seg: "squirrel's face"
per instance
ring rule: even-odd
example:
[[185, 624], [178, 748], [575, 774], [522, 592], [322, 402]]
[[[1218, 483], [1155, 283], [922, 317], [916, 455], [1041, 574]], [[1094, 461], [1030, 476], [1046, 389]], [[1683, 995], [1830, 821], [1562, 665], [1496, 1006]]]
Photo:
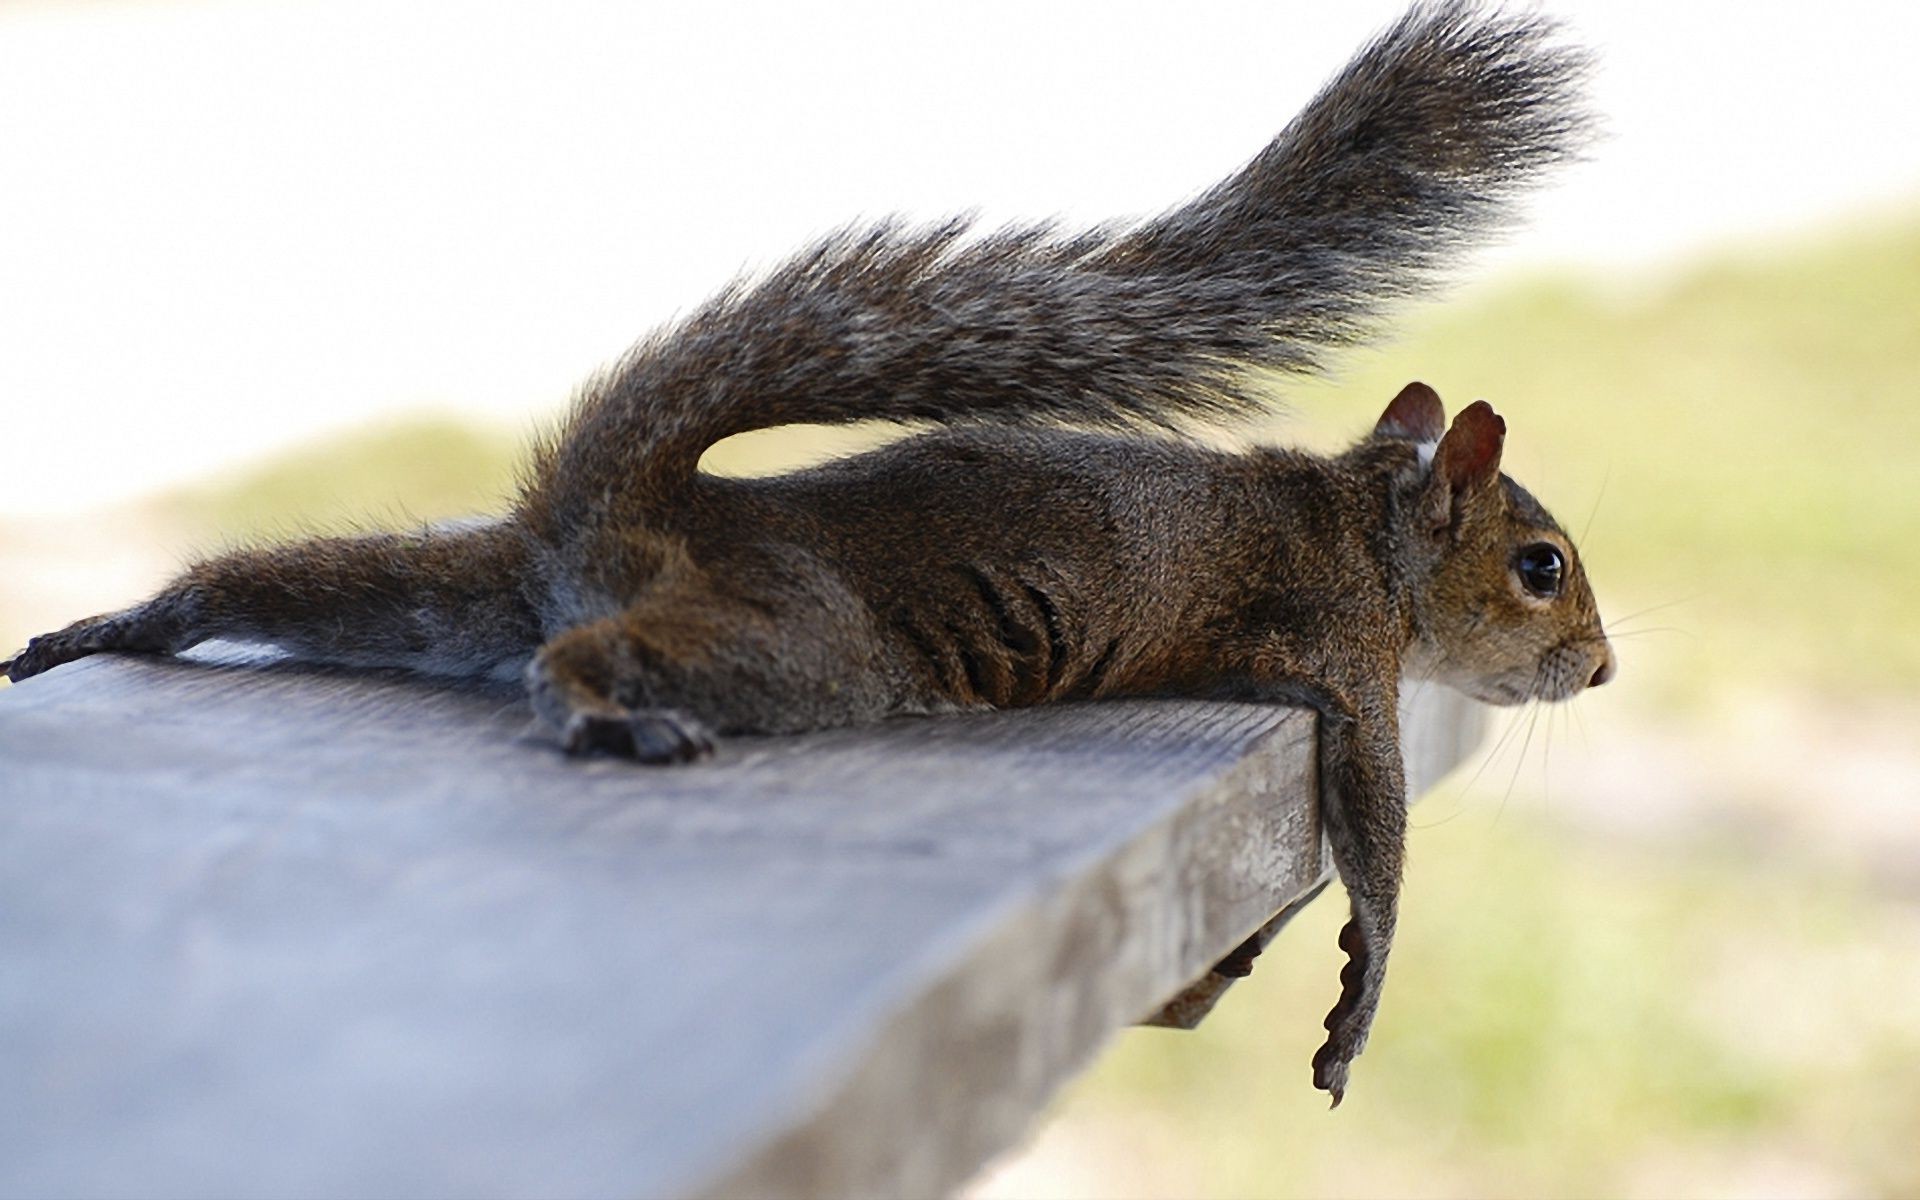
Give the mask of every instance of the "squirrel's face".
[[1611, 678], [1616, 666], [1577, 548], [1548, 512], [1522, 487], [1498, 471], [1506, 425], [1483, 400], [1469, 407], [1447, 429], [1437, 393], [1413, 383], [1398, 396], [1376, 427], [1375, 436], [1415, 441], [1424, 469], [1413, 496], [1414, 539], [1421, 549], [1415, 600], [1420, 633], [1408, 664], [1414, 673], [1440, 680], [1478, 699], [1497, 704], [1563, 700]]
[[1458, 521], [1443, 533], [1448, 543], [1434, 562], [1425, 589], [1425, 664], [1430, 675], [1482, 701], [1499, 704], [1562, 700], [1610, 679], [1615, 664], [1578, 551], [1571, 540], [1539, 503], [1508, 476], [1497, 474], [1490, 484], [1467, 498]]

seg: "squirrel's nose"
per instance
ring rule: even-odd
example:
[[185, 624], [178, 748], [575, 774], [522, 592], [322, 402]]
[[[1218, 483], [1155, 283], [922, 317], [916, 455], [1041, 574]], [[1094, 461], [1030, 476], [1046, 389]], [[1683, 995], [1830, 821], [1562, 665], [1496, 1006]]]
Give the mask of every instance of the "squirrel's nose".
[[1588, 687], [1598, 687], [1603, 685], [1613, 678], [1616, 670], [1615, 658], [1609, 646], [1605, 651], [1605, 657], [1590, 679]]

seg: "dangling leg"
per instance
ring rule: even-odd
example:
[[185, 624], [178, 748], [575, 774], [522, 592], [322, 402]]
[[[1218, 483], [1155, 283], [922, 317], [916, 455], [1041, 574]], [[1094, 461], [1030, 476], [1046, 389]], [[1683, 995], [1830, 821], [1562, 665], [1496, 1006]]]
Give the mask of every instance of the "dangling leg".
[[443, 674], [472, 675], [519, 668], [540, 641], [538, 622], [519, 589], [525, 573], [524, 550], [511, 527], [497, 524], [466, 531], [320, 538], [268, 548], [237, 551], [194, 565], [153, 598], [127, 609], [79, 621], [57, 632], [36, 637], [0, 669], [15, 682], [104, 650], [175, 654], [205, 640], [219, 638], [278, 646], [303, 659], [358, 665], [397, 666]]
[[1396, 923], [1403, 866], [1406, 817], [1404, 774], [1398, 744], [1396, 701], [1390, 697], [1356, 710], [1345, 707], [1321, 710], [1319, 746], [1321, 813], [1334, 859], [1350, 901], [1350, 918], [1338, 938], [1349, 959], [1341, 974], [1343, 994], [1325, 1020], [1328, 1038], [1313, 1058], [1315, 1086], [1330, 1093], [1337, 1107], [1346, 1087], [1351, 1064], [1364, 1048], [1379, 1004]]

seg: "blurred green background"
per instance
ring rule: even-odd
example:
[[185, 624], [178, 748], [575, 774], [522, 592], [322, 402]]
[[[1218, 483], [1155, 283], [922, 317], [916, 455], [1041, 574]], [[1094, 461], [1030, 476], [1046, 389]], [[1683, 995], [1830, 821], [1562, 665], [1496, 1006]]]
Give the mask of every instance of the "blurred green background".
[[[1306, 1070], [1338, 972], [1336, 897], [1295, 922], [1201, 1032], [1131, 1031], [1069, 1092], [1034, 1141], [975, 1182], [974, 1196], [1920, 1196], [1920, 567], [1920, 222], [1886, 222], [1826, 239], [1724, 254], [1655, 276], [1525, 278], [1412, 314], [1398, 343], [1350, 356], [1336, 382], [1282, 386], [1289, 410], [1259, 435], [1331, 447], [1361, 432], [1403, 382], [1421, 377], [1457, 407], [1485, 396], [1509, 421], [1507, 469], [1543, 497], [1581, 542], [1622, 654], [1618, 683], [1571, 706], [1499, 715], [1487, 748], [1417, 809], [1404, 925], [1385, 1013], [1345, 1106], [1329, 1115]], [[366, 431], [210, 484], [89, 517], [0, 524], [0, 571], [31, 582], [0, 604], [0, 642], [148, 588], [180, 559], [234, 540], [355, 524], [402, 524], [499, 507], [511, 489], [516, 436], [447, 419]], [[758, 471], [857, 445], [871, 432], [753, 435], [715, 451], [718, 469]]]

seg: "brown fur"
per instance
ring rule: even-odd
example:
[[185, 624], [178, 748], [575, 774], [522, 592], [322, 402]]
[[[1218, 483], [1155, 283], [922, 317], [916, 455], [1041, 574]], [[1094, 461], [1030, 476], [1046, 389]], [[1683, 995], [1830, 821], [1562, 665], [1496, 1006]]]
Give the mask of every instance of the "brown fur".
[[[518, 505], [503, 520], [467, 530], [320, 540], [223, 556], [194, 567], [148, 602], [34, 639], [3, 668], [16, 681], [99, 650], [178, 651], [213, 636], [275, 643], [307, 658], [465, 674], [523, 673], [533, 706], [569, 749], [674, 763], [711, 754], [718, 735], [793, 732], [912, 714], [1127, 696], [1229, 696], [1308, 705], [1320, 714], [1321, 813], [1353, 913], [1342, 943], [1351, 958], [1314, 1078], [1338, 1100], [1376, 1012], [1395, 920], [1405, 820], [1396, 695], [1403, 676], [1428, 675], [1496, 703], [1562, 698], [1610, 676], [1613, 662], [1575, 549], [1541, 506], [1498, 471], [1505, 424], [1482, 402], [1446, 426], [1438, 395], [1416, 383], [1393, 399], [1372, 435], [1333, 459], [1270, 447], [1233, 454], [1126, 426], [1222, 416], [1251, 406], [1244, 365], [1310, 370], [1323, 348], [1359, 337], [1380, 302], [1420, 287], [1458, 243], [1501, 219], [1504, 198], [1571, 150], [1577, 58], [1548, 46], [1545, 24], [1447, 3], [1419, 8], [1365, 51], [1245, 170], [1186, 206], [1129, 230], [1018, 230], [969, 241], [963, 224], [912, 233], [893, 226], [831, 238], [759, 281], [730, 289], [675, 329], [648, 339], [587, 390], [560, 434], [537, 450]], [[877, 417], [948, 424], [866, 455], [771, 480], [725, 480], [697, 472], [699, 453], [724, 435], [766, 425]], [[1545, 543], [1565, 558], [1557, 596], [1528, 591], [1518, 555]]]

